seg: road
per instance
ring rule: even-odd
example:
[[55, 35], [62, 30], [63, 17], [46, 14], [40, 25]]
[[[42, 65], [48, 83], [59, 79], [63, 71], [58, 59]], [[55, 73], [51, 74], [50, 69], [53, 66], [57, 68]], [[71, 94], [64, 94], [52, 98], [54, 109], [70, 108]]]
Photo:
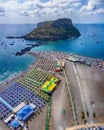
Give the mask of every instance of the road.
[[72, 111], [74, 123], [74, 125], [77, 125], [77, 117], [75, 109], [74, 104], [72, 97], [71, 90], [70, 89], [70, 85], [68, 81], [67, 76], [65, 71], [64, 69], [64, 74], [66, 82], [66, 84], [68, 91], [70, 99], [71, 107], [72, 107]]
[[86, 108], [83, 94], [81, 87], [81, 83], [79, 82], [81, 82], [78, 76], [78, 72], [74, 63], [72, 63], [73, 69], [76, 76], [77, 81], [80, 92], [81, 97], [82, 101], [83, 107], [84, 112], [86, 121], [88, 121]]

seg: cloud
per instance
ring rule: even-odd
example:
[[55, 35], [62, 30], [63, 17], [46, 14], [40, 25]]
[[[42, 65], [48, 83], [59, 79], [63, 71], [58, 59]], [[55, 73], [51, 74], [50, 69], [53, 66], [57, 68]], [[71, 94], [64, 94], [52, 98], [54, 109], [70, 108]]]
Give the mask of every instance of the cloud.
[[3, 7], [0, 7], [0, 12], [5, 12], [5, 11]]
[[68, 8], [66, 7], [72, 7], [72, 6], [76, 7], [81, 5], [81, 0], [68, 0], [70, 1], [66, 0], [51, 0], [45, 3], [39, 2], [38, 1], [37, 6], [40, 8], [51, 8], [52, 10], [52, 7], [58, 7], [59, 8], [64, 7]]
[[91, 15], [104, 15], [104, 9], [100, 8], [102, 9], [98, 9], [94, 11], [89, 11], [88, 14]]
[[39, 10], [37, 12], [39, 16], [42, 15], [47, 14], [45, 15], [49, 15], [52, 14], [50, 15], [56, 17], [56, 15], [60, 16], [64, 14], [65, 13], [68, 15], [73, 12], [76, 12], [77, 8], [79, 8], [81, 5], [81, 0], [68, 0], [70, 1], [66, 0], [51, 0], [45, 3], [40, 2], [36, 3], [36, 6]]
[[24, 16], [29, 16], [29, 14], [26, 10], [25, 12], [20, 12], [19, 15]]
[[5, 16], [5, 13], [0, 12], [0, 16]]
[[97, 13], [97, 15], [102, 14], [104, 14], [104, 0], [89, 0], [87, 4], [88, 5], [83, 5], [79, 11], [79, 13], [90, 15], [92, 14], [96, 15]]
[[45, 7], [41, 5], [42, 4], [36, 3], [36, 7], [40, 9], [43, 9]]
[[[87, 16], [90, 15], [103, 15], [104, 13], [104, 0], [86, 0], [86, 4], [82, 2], [84, 1], [82, 0], [50, 0], [46, 2], [42, 2], [42, 0], [3, 0], [1, 1], [0, 2], [0, 16], [5, 16], [7, 14], [8, 18], [10, 16], [11, 19], [14, 20], [19, 17], [22, 19], [22, 18], [28, 21], [34, 19], [41, 21], [54, 19], [58, 18], [67, 17], [77, 20], [78, 18], [83, 19]], [[23, 16], [28, 16], [28, 20], [26, 17]]]
[[81, 5], [81, 0], [68, 0], [70, 1], [66, 0], [51, 0], [47, 2], [44, 3], [39, 1], [40, 0], [25, 0], [25, 1], [21, 3], [21, 2], [18, 1], [20, 0], [8, 0], [10, 1], [2, 2], [0, 4], [4, 9], [5, 7], [5, 9], [9, 14], [15, 12], [13, 13], [17, 13], [18, 11], [19, 15], [21, 11], [25, 11], [24, 12], [28, 10], [29, 11], [34, 11], [38, 9], [37, 13], [39, 12], [40, 14], [41, 10], [44, 12], [48, 11], [46, 12], [49, 13], [53, 11], [50, 11], [54, 9], [52, 8], [57, 8], [57, 10], [60, 9], [58, 10], [63, 10], [63, 9], [67, 10], [68, 8], [68, 10], [73, 7], [75, 9]]
[[0, 16], [5, 16], [5, 9], [2, 7], [0, 7]]

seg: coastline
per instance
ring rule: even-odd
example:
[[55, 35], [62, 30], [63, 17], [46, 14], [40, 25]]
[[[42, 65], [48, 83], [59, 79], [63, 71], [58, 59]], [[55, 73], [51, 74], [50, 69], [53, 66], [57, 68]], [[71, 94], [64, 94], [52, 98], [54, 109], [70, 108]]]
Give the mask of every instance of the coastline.
[[[43, 55], [45, 54], [47, 55], [42, 57], [46, 57], [50, 55], [50, 56], [55, 53], [60, 53], [58, 55], [62, 54], [64, 56], [60, 58], [62, 58], [63, 59], [71, 61], [69, 62], [79, 63], [78, 59], [76, 59], [76, 57], [80, 59], [81, 58], [88, 58], [88, 61], [90, 58], [90, 60], [98, 62], [98, 63], [94, 65], [94, 63], [86, 64], [85, 61], [79, 64], [83, 64], [89, 66], [94, 66], [102, 68], [104, 71], [104, 61], [101, 59], [97, 59], [83, 56], [77, 55], [71, 53], [63, 52], [54, 51], [46, 52], [32, 52], [30, 51], [25, 53], [36, 57], [35, 61], [33, 61], [33, 63], [29, 65], [27, 69], [23, 71], [19, 72], [21, 73], [14, 74], [7, 78], [6, 80], [2, 81], [1, 80], [0, 86], [0, 90], [2, 87], [2, 89], [6, 87], [8, 85], [9, 86], [10, 85], [15, 81], [22, 77], [29, 71], [34, 68], [36, 67], [34, 67], [36, 62], [37, 62], [38, 58], [39, 58]], [[75, 56], [75, 58], [74, 60], [72, 56]], [[66, 56], [66, 58], [64, 57]], [[65, 53], [65, 56], [64, 55]], [[69, 58], [70, 57], [72, 58]]]
[[[96, 104], [99, 105], [97, 106], [96, 105], [94, 110], [92, 110], [90, 105], [89, 104], [90, 100], [93, 101], [93, 97], [95, 101], [95, 92], [98, 99], [98, 97], [102, 98], [103, 97], [103, 93], [99, 94], [99, 96], [97, 92], [99, 92], [102, 90], [104, 78], [104, 73], [102, 70], [101, 65], [104, 61], [97, 59], [96, 59], [80, 56], [62, 52], [51, 51], [49, 52], [29, 52], [25, 53], [36, 57], [36, 61], [32, 64], [24, 71], [19, 75], [17, 75], [10, 80], [7, 81], [2, 84], [0, 88], [0, 92], [7, 90], [8, 92], [8, 88], [12, 88], [15, 83], [19, 83], [22, 85], [19, 81], [24, 79], [26, 79], [26, 75], [27, 73], [31, 75], [33, 77], [38, 75], [40, 76], [42, 75], [35, 70], [37, 70], [49, 75], [51, 75], [56, 77], [60, 79], [60, 82], [56, 89], [53, 92], [51, 96], [52, 100], [52, 104], [51, 108], [52, 108], [50, 120], [52, 130], [61, 130], [62, 128], [66, 129], [69, 127], [82, 124], [86, 124], [86, 122], [84, 119], [81, 119], [81, 112], [87, 112], [87, 108], [90, 115], [89, 117], [85, 117], [85, 119], [89, 119], [87, 121], [90, 125], [92, 119], [94, 123], [98, 122], [102, 123], [104, 118], [102, 116], [100, 121], [100, 116], [96, 118], [92, 117], [92, 113], [95, 113], [96, 107], [97, 107], [104, 101], [100, 102], [100, 100], [96, 100]], [[30, 118], [28, 125], [28, 126], [30, 130], [43, 128], [45, 125], [46, 111], [44, 111], [44, 109], [48, 109], [47, 104], [40, 110], [35, 114], [33, 119]], [[20, 87], [26, 87], [26, 86], [31, 88], [35, 86], [35, 79], [31, 80], [33, 84], [30, 86], [31, 83], [28, 81], [31, 81], [27, 79], [27, 81], [25, 80], [24, 85]], [[62, 70], [60, 66], [60, 71], [56, 71], [59, 62], [63, 62], [66, 64], [65, 65]], [[97, 108], [97, 114], [102, 114], [102, 110]], [[90, 63], [91, 65], [86, 64], [88, 60], [92, 63]], [[34, 91], [37, 91], [37, 85], [34, 89]], [[98, 64], [94, 65], [95, 61], [100, 64]], [[89, 98], [89, 93], [91, 97], [91, 99], [89, 99]], [[40, 89], [43, 86], [39, 85]], [[79, 87], [77, 86], [80, 86], [80, 90], [79, 92]], [[84, 101], [88, 99], [88, 102]], [[41, 82], [41, 77], [39, 79]], [[10, 94], [14, 91], [10, 90], [12, 91]], [[82, 97], [81, 95], [80, 93], [82, 93]], [[84, 99], [83, 101], [82, 103], [82, 99]], [[4, 130], [8, 130], [8, 128]], [[41, 76], [44, 77], [46, 76]], [[58, 105], [59, 107], [56, 106]], [[57, 112], [57, 117], [56, 115]], [[73, 118], [76, 117], [78, 118]], [[62, 122], [61, 124], [59, 123]], [[38, 122], [38, 127], [37, 125]]]
[[[22, 77], [29, 71], [31, 70], [33, 65], [34, 65], [35, 61], [33, 61], [33, 63], [28, 66], [26, 70], [20, 72], [12, 75], [5, 80], [3, 81], [1, 81], [0, 85], [0, 89], [2, 89], [6, 87], [7, 87], [8, 84], [8, 86], [12, 84], [17, 80]], [[37, 57], [35, 55], [36, 59], [37, 61]], [[14, 76], [13, 77], [13, 75], [14, 75]]]

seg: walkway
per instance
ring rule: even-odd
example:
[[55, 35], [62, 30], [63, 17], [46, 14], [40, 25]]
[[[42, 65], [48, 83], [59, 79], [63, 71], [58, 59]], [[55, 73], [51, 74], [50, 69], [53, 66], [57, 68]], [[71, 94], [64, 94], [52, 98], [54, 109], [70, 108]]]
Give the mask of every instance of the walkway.
[[12, 111], [13, 109], [13, 107], [8, 104], [4, 99], [0, 97], [0, 101]]

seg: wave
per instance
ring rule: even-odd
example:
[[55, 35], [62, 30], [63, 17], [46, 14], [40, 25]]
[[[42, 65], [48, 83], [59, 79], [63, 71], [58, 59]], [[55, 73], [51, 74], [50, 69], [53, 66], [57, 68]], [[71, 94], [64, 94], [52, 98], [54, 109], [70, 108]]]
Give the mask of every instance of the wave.
[[22, 71], [11, 73], [8, 71], [6, 72], [2, 75], [0, 75], [0, 85], [5, 82], [9, 81], [18, 76], [22, 73]]

